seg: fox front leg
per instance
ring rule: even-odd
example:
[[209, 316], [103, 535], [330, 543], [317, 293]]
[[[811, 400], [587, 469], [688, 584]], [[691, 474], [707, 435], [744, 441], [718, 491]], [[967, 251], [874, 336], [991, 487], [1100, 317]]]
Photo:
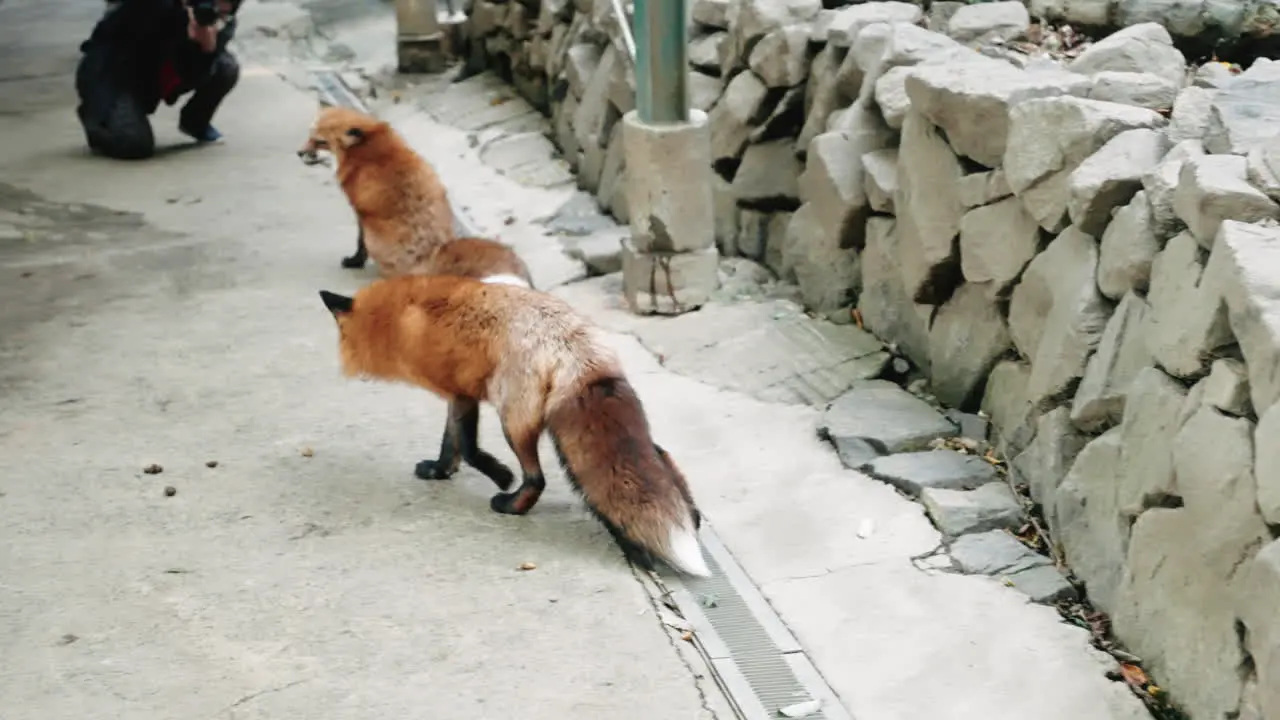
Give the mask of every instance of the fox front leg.
[[356, 253], [351, 256], [343, 258], [341, 264], [343, 268], [350, 269], [362, 269], [366, 264], [368, 256], [365, 243], [363, 226], [361, 224], [358, 229], [357, 246]]
[[440, 454], [437, 459], [420, 461], [415, 467], [415, 475], [423, 480], [447, 479], [457, 471], [460, 461], [465, 462], [489, 478], [502, 490], [508, 490], [514, 481], [514, 475], [502, 462], [478, 447], [479, 402], [470, 398], [459, 397], [452, 400], [449, 405], [446, 427], [442, 437]]

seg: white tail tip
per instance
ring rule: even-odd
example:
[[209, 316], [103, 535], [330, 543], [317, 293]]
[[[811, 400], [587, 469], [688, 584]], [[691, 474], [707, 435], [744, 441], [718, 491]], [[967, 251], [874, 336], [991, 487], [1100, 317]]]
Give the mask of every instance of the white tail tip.
[[523, 279], [517, 276], [510, 274], [497, 274], [484, 277], [481, 281], [487, 284], [502, 284], [511, 285], [528, 288], [529, 284]]
[[668, 563], [678, 570], [697, 577], [710, 577], [711, 573], [702, 555], [702, 549], [697, 537], [696, 532], [687, 525], [680, 525], [671, 530], [668, 546], [669, 550], [669, 555], [666, 559]]

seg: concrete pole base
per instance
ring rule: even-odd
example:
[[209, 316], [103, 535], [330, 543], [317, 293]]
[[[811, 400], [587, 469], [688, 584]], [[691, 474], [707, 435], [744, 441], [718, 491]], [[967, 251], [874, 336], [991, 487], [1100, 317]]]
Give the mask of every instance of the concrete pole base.
[[455, 15], [441, 18], [439, 22], [442, 35], [442, 52], [447, 62], [451, 62], [459, 58], [467, 45], [467, 17], [460, 13]]
[[402, 73], [425, 74], [436, 74], [444, 72], [449, 67], [449, 59], [447, 51], [447, 43], [443, 32], [436, 32], [429, 36], [410, 38], [397, 38], [397, 49], [398, 71]]
[[650, 125], [642, 122], [634, 109], [622, 117], [627, 193], [632, 239], [623, 246], [623, 290], [632, 312], [644, 314], [678, 314], [701, 307], [719, 287], [718, 252], [715, 245], [710, 142], [710, 129], [706, 112], [691, 110], [689, 123]]
[[631, 312], [642, 315], [677, 315], [697, 309], [709, 301], [712, 293], [719, 287], [719, 252], [715, 247], [683, 252], [645, 252], [637, 250], [631, 240], [624, 240], [621, 256], [624, 294]]

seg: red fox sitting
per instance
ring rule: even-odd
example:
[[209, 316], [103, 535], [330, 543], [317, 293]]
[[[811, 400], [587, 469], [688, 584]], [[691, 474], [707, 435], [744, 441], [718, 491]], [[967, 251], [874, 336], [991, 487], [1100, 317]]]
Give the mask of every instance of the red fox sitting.
[[505, 281], [532, 286], [528, 268], [511, 247], [499, 242], [481, 238], [454, 238], [453, 231], [454, 218], [444, 185], [429, 163], [409, 146], [387, 122], [346, 107], [323, 106], [315, 120], [306, 143], [296, 153], [307, 162], [317, 159], [319, 150], [331, 152], [337, 162], [336, 176], [357, 217], [359, 228], [356, 254], [342, 259], [342, 267], [359, 269], [372, 257], [383, 277], [411, 274], [450, 274], [471, 277], [505, 276]]
[[[417, 385], [451, 401], [451, 410], [439, 457], [419, 462], [414, 471], [419, 478], [448, 479], [464, 461], [491, 479], [503, 491], [493, 496], [489, 505], [495, 512], [520, 515], [534, 507], [546, 486], [537, 446], [544, 427], [549, 430], [566, 476], [630, 559], [643, 569], [652, 569], [654, 556], [691, 575], [709, 576], [697, 536], [701, 519], [685, 479], [666, 451], [653, 441], [640, 399], [624, 375], [619, 361], [595, 328], [558, 297], [521, 287], [453, 276], [407, 276], [376, 281], [349, 297], [322, 290], [320, 295], [338, 326], [341, 364], [345, 375]], [[507, 493], [514, 480], [511, 470], [477, 446], [478, 407], [485, 400], [499, 411], [506, 437], [520, 464], [524, 480], [514, 492]]]
[[[342, 259], [343, 268], [362, 269], [371, 256], [383, 277], [411, 274], [444, 275], [483, 278], [487, 281], [533, 287], [532, 277], [525, 263], [509, 245], [482, 238], [454, 238], [453, 215], [444, 186], [428, 162], [413, 150], [388, 123], [347, 107], [322, 106], [306, 142], [297, 154], [305, 160], [315, 159], [319, 150], [327, 150], [336, 158], [338, 179], [357, 217], [359, 228], [356, 254]], [[464, 416], [468, 409], [450, 406], [450, 416]]]

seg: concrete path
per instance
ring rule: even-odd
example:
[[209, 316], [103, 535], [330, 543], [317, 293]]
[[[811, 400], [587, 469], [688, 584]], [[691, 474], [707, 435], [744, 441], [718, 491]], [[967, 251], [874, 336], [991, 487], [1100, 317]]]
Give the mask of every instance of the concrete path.
[[[733, 716], [687, 645], [661, 623], [654, 600], [556, 473], [536, 512], [524, 518], [499, 517], [488, 511], [489, 482], [471, 470], [438, 485], [412, 479], [412, 463], [434, 451], [444, 405], [421, 391], [341, 381], [337, 373], [334, 330], [315, 290], [350, 291], [372, 278], [337, 266], [355, 239], [350, 213], [325, 169], [304, 167], [292, 156], [315, 112], [315, 99], [295, 87], [307, 51], [306, 15], [283, 3], [246, 3], [246, 20], [272, 29], [245, 33], [243, 82], [218, 119], [226, 144], [189, 151], [178, 138], [171, 108], [154, 118], [162, 142], [178, 146], [145, 164], [118, 163], [87, 157], [66, 89], [73, 48], [94, 18], [72, 0], [6, 0], [0, 7], [0, 48], [5, 48], [0, 101], [0, 535], [0, 689], [6, 720], [66, 718], [594, 718], [658, 720]], [[1106, 677], [1085, 633], [994, 580], [920, 571], [910, 559], [937, 547], [939, 537], [917, 506], [876, 481], [846, 470], [814, 433], [818, 412], [812, 404], [779, 402], [768, 389], [808, 373], [799, 344], [733, 350], [726, 330], [802, 322], [794, 308], [774, 301], [723, 303], [673, 322], [622, 313], [614, 276], [567, 284], [583, 274], [539, 224], [573, 193], [523, 131], [542, 121], [481, 78], [449, 88], [434, 84], [382, 109], [437, 166], [481, 230], [517, 245], [543, 287], [564, 295], [608, 328], [649, 411], [655, 434], [683, 467], [711, 524], [859, 720], [1068, 720], [1142, 717], [1135, 700]], [[389, 51], [386, 17], [353, 24], [337, 36], [357, 57], [379, 37]], [[492, 412], [485, 409], [482, 443], [511, 461]], [[481, 131], [471, 110], [501, 107], [506, 119]], [[511, 136], [524, 148], [512, 158], [491, 148]], [[40, 93], [14, 97], [29, 81]]]
[[[338, 268], [355, 235], [350, 213], [323, 169], [304, 167], [294, 156], [315, 111], [315, 99], [252, 65], [218, 121], [229, 142], [193, 151], [181, 146], [147, 163], [125, 164], [88, 157], [66, 96], [51, 92], [47, 103], [0, 99], [0, 510], [0, 692], [4, 719], [405, 718], [456, 720], [527, 718], [707, 719], [709, 702], [647, 595], [601, 528], [561, 483], [554, 483], [535, 514], [518, 520], [488, 510], [491, 483], [471, 471], [446, 484], [415, 481], [411, 466], [437, 443], [444, 406], [423, 392], [342, 381], [337, 373], [335, 330], [315, 293], [320, 287], [349, 292], [370, 279]], [[20, 37], [41, 36], [33, 51], [78, 39], [93, 15], [62, 23], [31, 9], [76, 1], [10, 0], [0, 7], [0, 44], [12, 59]], [[179, 143], [172, 108], [154, 118], [163, 143]], [[487, 414], [483, 443], [506, 452], [497, 421]], [[550, 241], [541, 269], [562, 257]]]

